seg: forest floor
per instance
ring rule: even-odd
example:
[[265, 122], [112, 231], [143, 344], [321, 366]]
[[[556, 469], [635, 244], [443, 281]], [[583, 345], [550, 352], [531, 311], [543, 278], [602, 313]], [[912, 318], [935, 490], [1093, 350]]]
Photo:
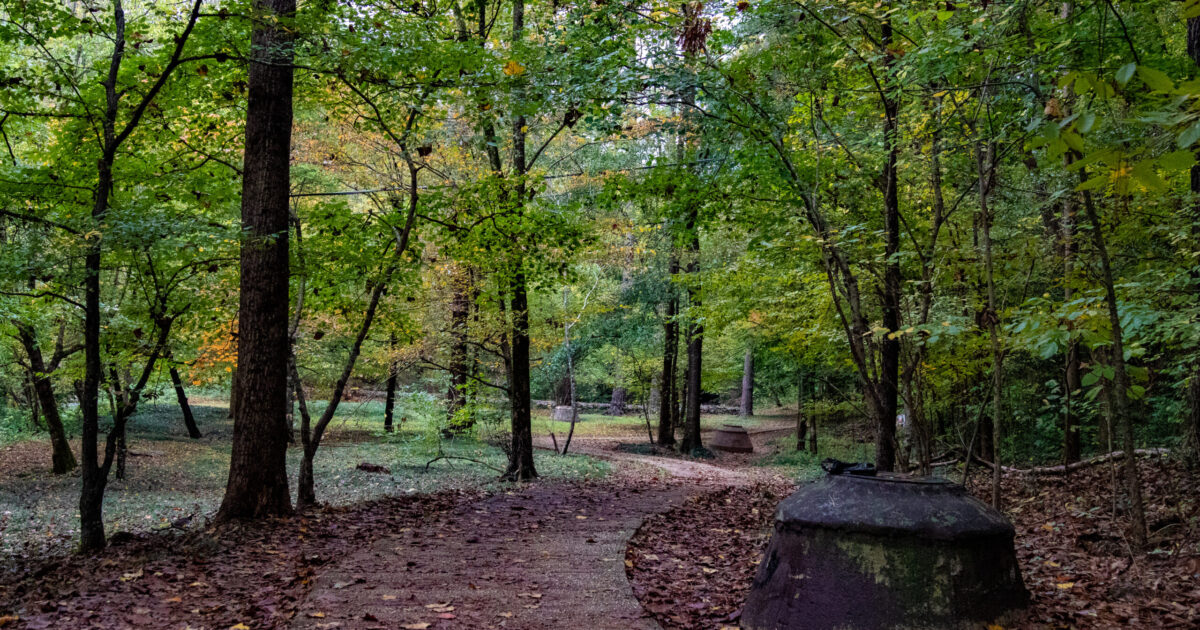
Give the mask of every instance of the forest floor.
[[[1179, 463], [1159, 458], [1140, 460], [1151, 533], [1151, 552], [1133, 555], [1123, 535], [1126, 515], [1113, 499], [1114, 469], [1101, 465], [1063, 477], [1011, 477], [1004, 479], [1003, 490], [1016, 531], [1017, 552], [1025, 583], [1033, 599], [1021, 629], [1100, 628], [1188, 629], [1200, 627], [1200, 471], [1189, 470]], [[791, 490], [787, 484], [759, 484], [706, 493], [664, 513], [651, 516], [629, 543], [627, 570], [636, 596], [665, 630], [713, 630], [736, 627], [751, 581], [770, 537], [775, 507]], [[990, 478], [982, 472], [972, 478], [970, 490], [983, 500], [990, 496]]]
[[[40, 548], [26, 526], [19, 545], [4, 539], [12, 564], [0, 574], [0, 628], [324, 628], [436, 630], [459, 628], [553, 629], [574, 627], [715, 630], [736, 627], [749, 584], [770, 534], [775, 506], [802, 480], [817, 474], [817, 456], [795, 451], [787, 416], [765, 417], [748, 424], [758, 453], [698, 459], [651, 452], [643, 425], [625, 419], [624, 430], [580, 423], [568, 458], [541, 451], [536, 459], [543, 479], [534, 484], [497, 485], [494, 472], [473, 462], [439, 461], [426, 473], [424, 464], [436, 449], [499, 464], [504, 453], [480, 442], [429, 445], [427, 432], [413, 422], [396, 436], [383, 436], [349, 420], [318, 458], [318, 493], [334, 504], [295, 518], [249, 527], [213, 529], [202, 523], [224, 480], [186, 480], [203, 469], [220, 470], [223, 426], [211, 410], [205, 442], [143, 434], [132, 448], [157, 453], [135, 458], [130, 482], [115, 487], [117, 510], [137, 508], [142, 483], [165, 502], [164, 515], [132, 520], [142, 527], [123, 529], [107, 552], [91, 557], [65, 554], [58, 529]], [[1064, 477], [1008, 477], [1003, 488], [1017, 532], [1017, 552], [1033, 602], [1025, 628], [1193, 628], [1200, 623], [1200, 474], [1160, 457], [1142, 461], [1154, 551], [1134, 557], [1121, 537], [1124, 515], [1112, 499], [1113, 467], [1104, 464]], [[29, 459], [0, 458], [0, 507], [22, 505], [45, 526], [43, 508], [69, 522], [69, 500], [78, 480], [46, 480], [47, 475], [16, 476]], [[859, 438], [823, 439], [821, 457], [861, 458], [870, 447]], [[202, 466], [170, 472], [174, 442], [182, 449], [209, 449]], [[391, 467], [390, 475], [356, 471], [363, 460]], [[982, 496], [988, 487], [982, 472], [970, 487]], [[24, 445], [9, 445], [5, 450], [31, 458]], [[548, 431], [538, 445], [554, 448]]]

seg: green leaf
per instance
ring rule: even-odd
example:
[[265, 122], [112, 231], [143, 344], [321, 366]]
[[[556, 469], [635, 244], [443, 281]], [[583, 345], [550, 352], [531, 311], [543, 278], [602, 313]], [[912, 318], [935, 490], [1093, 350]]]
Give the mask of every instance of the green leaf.
[[1200, 121], [1197, 121], [1178, 135], [1176, 142], [1177, 146], [1182, 149], [1190, 147], [1200, 139]]
[[1174, 83], [1170, 77], [1163, 72], [1149, 66], [1139, 65], [1137, 68], [1137, 72], [1142, 81], [1153, 90], [1166, 92], [1174, 90]]
[[1095, 371], [1091, 371], [1084, 375], [1081, 380], [1081, 385], [1085, 387], [1089, 387], [1097, 383], [1100, 379], [1099, 375]]
[[1129, 63], [1117, 70], [1115, 77], [1117, 82], [1121, 87], [1125, 87], [1129, 80], [1131, 79], [1137, 68], [1137, 63]]
[[1075, 190], [1080, 192], [1090, 190], [1101, 188], [1108, 184], [1109, 178], [1107, 174], [1101, 174], [1095, 176], [1084, 182], [1076, 186]]
[[1151, 192], [1165, 192], [1168, 188], [1167, 183], [1154, 171], [1154, 161], [1150, 160], [1143, 160], [1134, 165], [1132, 173], [1134, 179]]
[[1196, 158], [1194, 152], [1187, 150], [1181, 150], [1165, 154], [1158, 159], [1158, 163], [1161, 168], [1168, 170], [1185, 170], [1196, 164]]
[[1076, 128], [1079, 133], [1088, 133], [1093, 127], [1096, 121], [1096, 114], [1089, 112], [1081, 114], [1076, 124]]
[[1072, 149], [1081, 153], [1084, 151], [1084, 144], [1081, 136], [1072, 131], [1066, 131], [1062, 133], [1062, 140]]

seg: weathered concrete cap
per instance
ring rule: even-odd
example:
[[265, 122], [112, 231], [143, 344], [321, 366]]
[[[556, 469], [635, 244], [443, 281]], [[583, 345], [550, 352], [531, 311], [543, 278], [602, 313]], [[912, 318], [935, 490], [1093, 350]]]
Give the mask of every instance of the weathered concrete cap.
[[780, 504], [776, 517], [777, 526], [785, 528], [815, 528], [889, 536], [906, 536], [934, 540], [951, 541], [1014, 536], [1014, 528], [1005, 516], [968, 494], [963, 486], [941, 478], [917, 477], [880, 473], [876, 476], [830, 475], [797, 491]]

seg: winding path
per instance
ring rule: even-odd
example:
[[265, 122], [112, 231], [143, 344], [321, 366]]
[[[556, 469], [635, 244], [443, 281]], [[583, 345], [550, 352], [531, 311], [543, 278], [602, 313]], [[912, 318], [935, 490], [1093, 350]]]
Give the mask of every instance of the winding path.
[[[618, 466], [615, 480], [596, 483], [538, 482], [467, 505], [417, 528], [397, 532], [319, 572], [316, 582], [293, 627], [303, 629], [439, 629], [460, 628], [648, 630], [659, 628], [634, 597], [626, 577], [625, 552], [627, 541], [647, 517], [667, 510], [700, 493], [752, 481], [752, 476], [701, 462], [611, 452], [584, 443], [577, 450], [628, 465]], [[645, 475], [647, 465], [663, 470], [667, 475]]]

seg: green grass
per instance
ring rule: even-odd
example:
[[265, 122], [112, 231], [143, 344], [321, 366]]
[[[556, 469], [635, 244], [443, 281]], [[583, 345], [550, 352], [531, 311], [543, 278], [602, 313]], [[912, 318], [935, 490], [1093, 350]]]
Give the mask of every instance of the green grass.
[[[647, 430], [645, 418], [641, 415], [608, 416], [603, 414], [581, 413], [575, 428], [575, 437], [621, 437], [637, 435], [645, 438]], [[767, 421], [778, 419], [772, 416], [757, 416], [746, 418], [734, 415], [701, 415], [701, 430], [710, 430], [718, 428], [724, 424], [736, 424], [749, 428], [753, 428]], [[552, 432], [557, 436], [564, 436], [570, 429], [570, 423], [552, 420], [550, 410], [540, 409], [534, 411], [532, 422], [532, 429], [535, 436], [545, 436]], [[652, 429], [657, 432], [657, 414], [651, 414], [650, 421]]]
[[806, 451], [795, 451], [795, 435], [789, 435], [772, 441], [775, 452], [755, 461], [756, 465], [780, 468], [780, 472], [801, 482], [816, 479], [826, 474], [820, 467], [820, 462], [827, 458], [834, 458], [844, 461], [874, 461], [874, 445], [870, 443], [861, 443], [850, 438], [833, 435], [818, 437], [818, 453], [814, 455]]
[[[501, 469], [507, 461], [503, 450], [473, 436], [441, 441], [437, 424], [415, 409], [396, 413], [407, 418], [392, 435], [383, 433], [383, 404], [347, 402], [340, 407], [314, 460], [317, 500], [339, 506], [385, 496], [460, 488], [503, 489], [494, 469], [462, 459], [439, 460], [425, 467], [438, 453], [477, 460]], [[189, 439], [177, 407], [165, 401], [149, 404], [131, 421], [129, 437], [130, 451], [128, 479], [111, 481], [105, 498], [105, 521], [110, 534], [117, 531], [145, 531], [165, 527], [182, 516], [195, 515], [197, 524], [217, 509], [224, 490], [229, 464], [232, 427], [226, 407], [210, 404], [192, 406], [204, 438]], [[0, 457], [0, 556], [68, 549], [76, 543], [78, 525], [79, 474], [57, 477], [49, 474], [49, 448], [44, 438], [7, 445]], [[543, 479], [598, 479], [609, 474], [609, 464], [583, 455], [557, 456], [538, 450], [534, 460]], [[292, 493], [301, 451], [294, 445], [287, 454]], [[363, 461], [387, 467], [390, 473], [368, 473], [355, 468]], [[324, 408], [323, 402], [311, 406], [315, 418]], [[78, 455], [78, 440], [72, 446]]]

